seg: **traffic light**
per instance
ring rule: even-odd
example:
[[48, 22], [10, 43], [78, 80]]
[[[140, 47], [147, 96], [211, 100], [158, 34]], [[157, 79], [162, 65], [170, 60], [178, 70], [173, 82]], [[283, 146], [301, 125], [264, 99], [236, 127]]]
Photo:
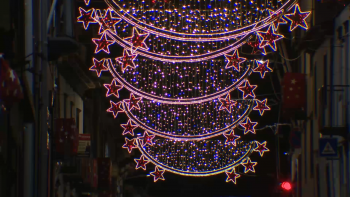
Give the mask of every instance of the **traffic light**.
[[281, 188], [285, 191], [291, 191], [292, 189], [292, 184], [289, 182], [282, 182], [281, 184]]

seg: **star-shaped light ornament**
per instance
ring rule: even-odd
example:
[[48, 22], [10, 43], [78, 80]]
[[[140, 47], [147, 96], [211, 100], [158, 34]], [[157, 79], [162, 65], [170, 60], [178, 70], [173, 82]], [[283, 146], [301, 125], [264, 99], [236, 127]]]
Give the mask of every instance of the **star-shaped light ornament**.
[[228, 61], [225, 67], [227, 69], [232, 68], [232, 67], [237, 71], [239, 72], [240, 70], [240, 64], [246, 61], [246, 58], [240, 57], [239, 56], [238, 50], [235, 50], [232, 55], [226, 54], [225, 53], [225, 57], [227, 60]]
[[231, 99], [230, 94], [226, 94], [228, 95], [224, 98], [219, 98], [219, 100], [221, 104], [219, 108], [219, 110], [225, 110], [230, 113], [231, 113], [232, 109], [232, 106], [235, 106], [236, 102], [232, 100]]
[[121, 20], [120, 18], [114, 17], [112, 15], [112, 11], [111, 9], [107, 9], [104, 14], [103, 17], [101, 12], [96, 12], [99, 14], [95, 14], [95, 18], [98, 23], [100, 25], [99, 32], [99, 36], [107, 31], [108, 31], [116, 35], [117, 33], [116, 28], [116, 24], [118, 24]]
[[157, 182], [159, 180], [165, 180], [164, 176], [163, 175], [165, 171], [166, 170], [162, 170], [156, 166], [155, 171], [151, 172], [150, 175], [152, 175], [154, 178], [154, 182]]
[[92, 40], [96, 45], [95, 53], [97, 54], [98, 53], [102, 51], [103, 51], [108, 54], [110, 53], [109, 48], [109, 46], [115, 43], [115, 41], [113, 40], [108, 40], [107, 38], [107, 34], [103, 34], [102, 33], [101, 38], [93, 38]]
[[153, 141], [152, 141], [155, 137], [155, 135], [149, 135], [148, 132], [145, 131], [142, 138], [141, 137], [142, 141], [142, 145], [144, 146], [147, 145], [147, 144], [151, 146], [153, 145]]
[[240, 163], [244, 166], [245, 170], [244, 168], [244, 173], [246, 173], [250, 171], [251, 172], [255, 173], [255, 168], [254, 168], [257, 164], [257, 162], [252, 162], [250, 158], [248, 157], [249, 158], [245, 159], [245, 162]]
[[273, 10], [269, 9], [268, 10], [269, 16], [271, 16], [272, 14], [273, 26], [273, 27], [276, 32], [280, 24], [287, 24], [287, 21], [282, 17], [283, 15], [283, 11], [280, 11], [275, 13]]
[[82, 23], [83, 23], [84, 28], [85, 30], [88, 29], [89, 25], [92, 23], [96, 23], [95, 19], [94, 19], [93, 15], [95, 11], [94, 9], [87, 10], [87, 11], [80, 7], [79, 9], [80, 15], [81, 16], [77, 17], [77, 22]]
[[132, 36], [124, 39], [131, 44], [131, 50], [136, 50], [140, 47], [143, 48], [148, 49], [148, 47], [145, 42], [145, 41], [149, 35], [148, 33], [140, 34], [138, 30], [134, 26]]
[[252, 109], [254, 110], [258, 110], [261, 116], [265, 113], [263, 112], [270, 110], [270, 108], [271, 107], [267, 106], [267, 97], [266, 99], [259, 101], [260, 100], [255, 100], [256, 106]]
[[84, 0], [86, 6], [89, 6], [90, 2], [90, 0]]
[[230, 133], [226, 134], [224, 134], [224, 135], [226, 139], [225, 144], [233, 144], [231, 145], [236, 146], [237, 144], [236, 145], [236, 140], [240, 138], [240, 136], [236, 135], [234, 135], [234, 130], [232, 129]]
[[108, 62], [104, 59], [98, 60], [95, 58], [93, 58], [93, 65], [89, 68], [90, 69], [88, 70], [95, 71], [98, 77], [100, 77], [102, 72], [104, 71], [108, 71], [109, 70], [107, 66], [106, 67], [106, 62]]
[[139, 103], [142, 99], [142, 97], [140, 97], [136, 98], [134, 94], [132, 93], [131, 92], [130, 97], [129, 99], [125, 99], [125, 103], [129, 104], [128, 105], [128, 109], [131, 110], [134, 108], [138, 110], [140, 110], [140, 106]]
[[225, 171], [226, 175], [227, 175], [226, 182], [230, 182], [231, 180], [235, 185], [236, 183], [236, 179], [240, 177], [242, 175], [237, 174], [235, 170], [235, 168], [234, 168], [230, 171]]
[[128, 140], [130, 139], [126, 138], [125, 137], [125, 141], [126, 143], [121, 147], [127, 149], [130, 154], [132, 150], [133, 149], [137, 148], [135, 141], [135, 139]]
[[251, 39], [248, 43], [249, 46], [253, 48], [252, 52], [250, 53], [255, 55], [256, 54], [262, 53], [260, 54], [266, 55], [266, 51], [264, 47], [262, 48], [260, 48], [261, 42], [261, 38], [258, 36], [256, 36], [255, 39]]
[[112, 79], [114, 80], [110, 83], [112, 84], [104, 84], [104, 86], [107, 90], [106, 97], [108, 97], [112, 95], [113, 95], [118, 98], [119, 98], [119, 91], [124, 87], [121, 85], [117, 85], [117, 81], [116, 79]]
[[268, 66], [269, 64], [269, 60], [264, 61], [256, 60], [257, 67], [252, 71], [255, 72], [259, 72], [262, 79], [263, 77], [264, 79], [266, 72], [273, 72], [273, 70]]
[[121, 65], [121, 70], [124, 74], [125, 69], [128, 67], [135, 68], [135, 64], [134, 61], [137, 56], [136, 54], [133, 54], [127, 50], [124, 49], [123, 54], [123, 56], [119, 57], [118, 56], [115, 60]]
[[284, 36], [279, 34], [276, 34], [274, 29], [272, 24], [271, 24], [266, 32], [258, 31], [258, 35], [261, 39], [261, 43], [259, 47], [262, 48], [268, 45], [274, 51], [278, 50], [277, 49], [276, 45], [276, 41], [277, 41], [281, 39], [285, 37]]
[[122, 134], [122, 135], [126, 135], [129, 134], [133, 136], [134, 136], [134, 130], [139, 126], [132, 124], [132, 121], [130, 120], [128, 120], [127, 124], [121, 124], [121, 127], [125, 129], [124, 130]]
[[146, 170], [146, 166], [149, 162], [149, 160], [146, 160], [144, 156], [143, 155], [139, 158], [141, 159], [134, 159], [135, 163], [136, 161], [136, 165], [135, 169], [143, 168], [141, 169]]
[[109, 112], [113, 114], [114, 118], [116, 118], [119, 112], [120, 113], [124, 112], [124, 111], [121, 107], [121, 101], [116, 103], [115, 103], [112, 101], [110, 101], [111, 106], [108, 110], [107, 108], [107, 112]]
[[306, 20], [309, 16], [311, 13], [310, 11], [306, 12], [301, 12], [300, 9], [299, 4], [295, 4], [294, 8], [294, 12], [290, 14], [286, 14], [284, 15], [287, 20], [291, 22], [290, 29], [290, 31], [292, 31], [298, 27], [305, 28], [303, 29], [308, 29], [308, 26]]
[[243, 97], [245, 100], [248, 96], [252, 96], [250, 97], [255, 98], [255, 94], [254, 91], [257, 87], [257, 85], [250, 85], [250, 82], [248, 81], [246, 81], [244, 86], [241, 86], [237, 88], [243, 93]]
[[254, 133], [252, 134], [256, 134], [255, 129], [256, 124], [257, 126], [257, 122], [252, 122], [250, 118], [248, 116], [246, 119], [246, 122], [242, 123], [239, 124], [244, 128], [244, 135], [248, 133], [249, 132]]
[[267, 141], [266, 143], [266, 141], [261, 143], [260, 143], [256, 141], [256, 145], [257, 145], [255, 149], [254, 150], [255, 152], [259, 152], [260, 156], [262, 157], [264, 153], [269, 151], [268, 147], [267, 149], [266, 146]]

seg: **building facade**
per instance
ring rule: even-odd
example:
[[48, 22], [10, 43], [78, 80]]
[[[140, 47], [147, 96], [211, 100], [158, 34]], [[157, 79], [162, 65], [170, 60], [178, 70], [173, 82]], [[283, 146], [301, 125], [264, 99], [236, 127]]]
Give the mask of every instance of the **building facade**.
[[[300, 56], [296, 69], [297, 71], [306, 75], [307, 93], [306, 119], [302, 120], [291, 120], [302, 131], [301, 144], [301, 148], [294, 149], [291, 158], [292, 180], [295, 184], [295, 189], [294, 196], [299, 197], [341, 197], [349, 196], [349, 156], [348, 137], [349, 129], [348, 125], [349, 121], [349, 88], [350, 82], [348, 77], [350, 65], [349, 58], [349, 48], [350, 44], [349, 31], [350, 7], [343, 3], [311, 1], [307, 3], [301, 2], [302, 9], [313, 10], [312, 17], [309, 18], [309, 30], [303, 35], [299, 34], [301, 38], [296, 47]], [[322, 139], [327, 141], [331, 138], [336, 138], [338, 142], [334, 146], [330, 144], [328, 145], [321, 141]], [[331, 157], [327, 156], [327, 152], [338, 152], [338, 157]], [[323, 14], [327, 12], [327, 16]]]

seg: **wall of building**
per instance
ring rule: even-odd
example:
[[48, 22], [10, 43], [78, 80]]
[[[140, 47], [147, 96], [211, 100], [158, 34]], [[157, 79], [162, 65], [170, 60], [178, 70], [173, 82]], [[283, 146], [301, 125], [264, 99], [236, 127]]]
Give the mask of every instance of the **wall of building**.
[[[349, 46], [349, 39], [347, 33], [349, 28], [346, 24], [349, 19], [350, 14], [349, 5], [335, 18], [334, 35], [332, 38], [326, 38], [318, 49], [317, 48], [312, 56], [302, 51], [300, 61], [300, 71], [307, 75], [307, 112], [308, 120], [299, 124], [303, 132], [302, 137], [302, 148], [294, 151], [291, 162], [293, 179], [301, 180], [301, 193], [297, 192], [295, 196], [309, 197], [311, 196], [326, 197], [338, 197], [347, 196], [348, 183], [346, 181], [349, 174], [345, 172], [349, 162], [347, 155], [347, 150], [339, 143], [340, 157], [338, 160], [329, 160], [319, 156], [319, 139], [331, 136], [322, 136], [319, 132], [322, 126], [333, 126], [331, 127], [343, 126], [347, 122], [345, 119], [345, 110], [348, 110], [348, 92], [346, 87], [336, 86], [332, 87], [340, 87], [341, 91], [334, 93], [331, 100], [329, 91], [327, 94], [327, 105], [320, 104], [320, 95], [322, 87], [330, 87], [330, 85], [349, 85]], [[297, 165], [301, 165], [301, 172], [298, 172]], [[339, 142], [344, 141], [341, 136], [337, 138]], [[330, 105], [332, 105], [333, 110], [329, 114]], [[301, 177], [295, 176], [296, 175], [301, 175]]]
[[[79, 133], [83, 133], [84, 129], [83, 124], [84, 104], [82, 99], [72, 88], [61, 75], [59, 78], [59, 86], [60, 114], [60, 118], [77, 118], [77, 114], [80, 109], [80, 111], [79, 120], [75, 120], [77, 124], [79, 121]], [[65, 106], [66, 110], [64, 112], [64, 108]], [[65, 96], [66, 98], [66, 105], [65, 102]]]

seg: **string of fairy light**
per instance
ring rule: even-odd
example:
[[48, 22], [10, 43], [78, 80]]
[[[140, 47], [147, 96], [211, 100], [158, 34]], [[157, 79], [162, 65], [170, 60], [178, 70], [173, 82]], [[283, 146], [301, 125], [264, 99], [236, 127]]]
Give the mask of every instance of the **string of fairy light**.
[[228, 31], [243, 27], [262, 20], [266, 15], [266, 10], [269, 9], [276, 10], [284, 4], [288, 0], [278, 0], [275, 5], [272, 0], [244, 0], [234, 1], [230, 0], [214, 1], [197, 1], [187, 0], [173, 1], [170, 3], [157, 3], [154, 5], [152, 0], [148, 1], [127, 1], [120, 4], [113, 0], [111, 1], [107, 1], [113, 8], [113, 2], [116, 7], [117, 12], [123, 13], [126, 17], [133, 17], [140, 24], [144, 23], [154, 27], [161, 31], [166, 29], [171, 32], [175, 32], [192, 34], [201, 33], [211, 33]]
[[247, 65], [254, 65], [254, 61], [248, 61], [241, 65], [241, 70], [238, 72], [233, 69], [223, 69], [223, 65], [226, 65], [226, 62], [222, 60], [215, 60], [193, 63], [176, 63], [176, 64], [145, 59], [139, 60], [135, 60], [135, 68], [129, 67], [122, 72], [121, 68], [118, 64], [114, 64], [119, 75], [123, 78], [130, 84], [141, 91], [162, 97], [178, 98], [181, 99], [209, 95], [226, 88], [231, 85], [239, 81], [240, 76], [247, 72], [250, 67]]
[[250, 142], [245, 142], [241, 141], [235, 145], [229, 144], [225, 144], [225, 141], [217, 140], [188, 141], [177, 141], [165, 139], [166, 140], [161, 140], [157, 139], [152, 146], [146, 145], [144, 148], [150, 156], [159, 162], [167, 166], [184, 171], [198, 172], [202, 171], [203, 172], [210, 171], [223, 168], [231, 164], [240, 159], [251, 149], [252, 143]]
[[[249, 83], [248, 77], [252, 73], [259, 73], [261, 78], [273, 71], [269, 66], [269, 61], [264, 58], [248, 59], [239, 55], [239, 48], [248, 44], [252, 49], [252, 54], [262, 56], [277, 50], [276, 42], [284, 38], [278, 31], [279, 25], [290, 24], [290, 32], [299, 27], [308, 29], [306, 21], [311, 12], [302, 12], [295, 0], [223, 0], [217, 1], [207, 0], [203, 1], [195, 0], [146, 0], [142, 1], [132, 0], [125, 1], [105, 0], [108, 9], [80, 8], [78, 20], [87, 29], [91, 23], [99, 26], [98, 37], [91, 40], [96, 46], [95, 53], [111, 54], [110, 46], [116, 44], [124, 48], [122, 56], [102, 59], [93, 58], [93, 65], [89, 68], [100, 77], [103, 72], [109, 72], [113, 77], [111, 83], [105, 84], [107, 98], [111, 98], [108, 110], [116, 119], [120, 113], [125, 113], [129, 119], [127, 123], [121, 124], [122, 135], [126, 136], [124, 147], [129, 153], [134, 149], [141, 151], [141, 157], [135, 160], [137, 169], [146, 169], [146, 165], [152, 163], [156, 168], [151, 174], [155, 181], [164, 180], [164, 173], [169, 172], [186, 176], [210, 176], [220, 173], [226, 173], [227, 177], [226, 181], [235, 183], [242, 174], [236, 172], [236, 168], [244, 167], [244, 173], [255, 172], [256, 162], [251, 160], [251, 153], [258, 152], [262, 157], [268, 150], [266, 142], [251, 141], [247, 142], [242, 141], [241, 136], [257, 134], [255, 127], [258, 123], [248, 117], [251, 111], [258, 111], [261, 116], [270, 109], [267, 99], [257, 99], [255, 93], [257, 85]], [[130, 91], [130, 98], [115, 102], [113, 98], [119, 98], [119, 91], [124, 88]], [[135, 135], [134, 131], [137, 127], [144, 130], [143, 135]], [[222, 134], [225, 140], [214, 138]], [[90, 5], [90, 0], [85, 0], [86, 6]]]
[[140, 110], [134, 109], [132, 110], [132, 114], [145, 125], [164, 133], [176, 135], [185, 135], [183, 136], [206, 134], [214, 132], [217, 130], [225, 128], [231, 125], [250, 109], [251, 111], [252, 100], [242, 100], [238, 103], [236, 105], [235, 109], [229, 112], [226, 110], [219, 110], [221, 103], [216, 100], [212, 100], [214, 101], [190, 105], [170, 105], [152, 102], [140, 102]]

